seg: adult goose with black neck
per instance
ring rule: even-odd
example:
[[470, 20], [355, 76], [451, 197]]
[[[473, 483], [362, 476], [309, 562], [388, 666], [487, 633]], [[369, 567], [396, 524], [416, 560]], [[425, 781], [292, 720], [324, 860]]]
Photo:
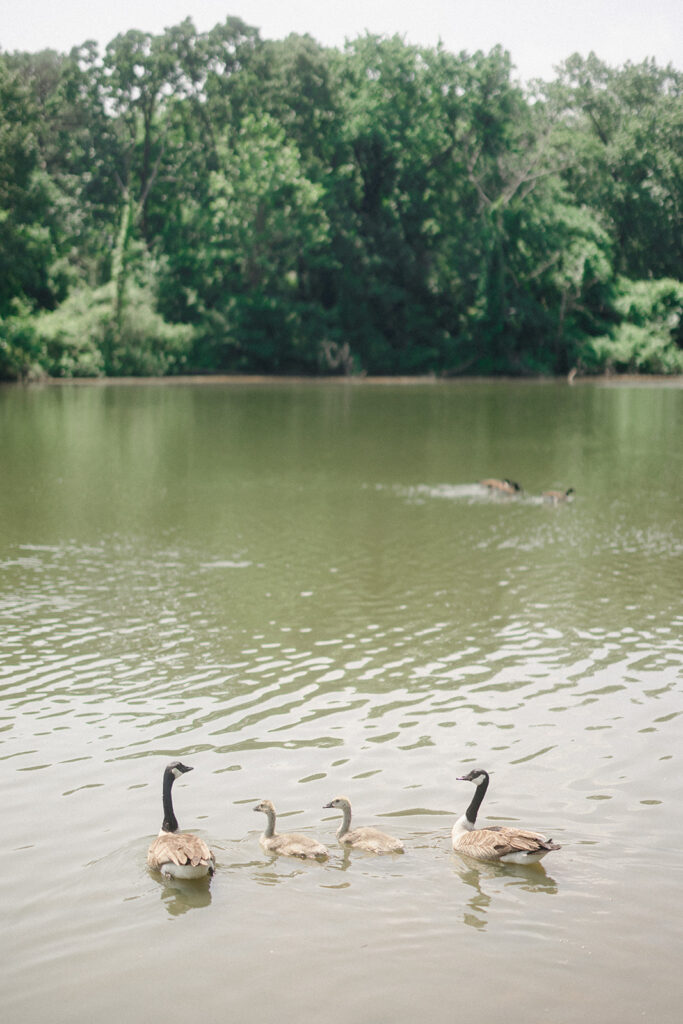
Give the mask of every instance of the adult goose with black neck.
[[475, 827], [478, 812], [489, 785], [489, 774], [483, 770], [474, 770], [457, 780], [473, 782], [476, 788], [474, 796], [466, 811], [455, 823], [452, 830], [452, 844], [455, 851], [475, 859], [486, 861], [498, 861], [506, 863], [527, 864], [539, 861], [550, 852], [562, 847], [541, 833], [519, 828], [504, 826]]
[[191, 833], [178, 832], [179, 825], [174, 812], [172, 798], [172, 787], [175, 780], [181, 775], [194, 769], [178, 761], [173, 761], [166, 766], [163, 777], [163, 803], [164, 817], [160, 832], [149, 848], [147, 856], [148, 866], [165, 876], [186, 879], [197, 879], [213, 874], [215, 867], [215, 857], [206, 843], [199, 837]]

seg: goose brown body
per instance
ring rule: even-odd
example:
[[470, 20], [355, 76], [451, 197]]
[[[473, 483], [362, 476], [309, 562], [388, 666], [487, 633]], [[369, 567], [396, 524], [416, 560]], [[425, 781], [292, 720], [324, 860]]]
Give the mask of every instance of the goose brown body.
[[204, 840], [191, 833], [168, 833], [161, 831], [148, 850], [147, 861], [149, 867], [163, 874], [186, 878], [203, 877], [214, 872], [215, 866], [214, 855]]
[[213, 874], [215, 867], [215, 857], [206, 842], [196, 835], [178, 831], [178, 824], [173, 807], [171, 789], [176, 778], [193, 769], [176, 760], [167, 765], [163, 779], [163, 796], [164, 818], [160, 832], [148, 849], [147, 863], [150, 868], [158, 871], [167, 877], [175, 877], [187, 879], [201, 878]]
[[488, 478], [480, 481], [480, 485], [488, 488], [489, 490], [504, 494], [512, 495], [520, 493], [522, 489], [517, 482], [506, 479]]
[[573, 500], [574, 489], [570, 487], [566, 491], [556, 490], [549, 490], [542, 492], [543, 499], [552, 503], [556, 504]]
[[473, 782], [476, 787], [475, 794], [466, 812], [454, 824], [452, 832], [452, 845], [456, 852], [483, 861], [499, 861], [509, 863], [527, 864], [538, 861], [552, 851], [560, 849], [560, 845], [541, 833], [525, 829], [506, 826], [495, 826], [475, 828], [477, 814], [489, 783], [489, 774], [482, 770], [474, 770], [459, 780]]
[[560, 846], [540, 833], [522, 829], [494, 826], [465, 832], [454, 840], [453, 845], [456, 851], [479, 860], [517, 862], [530, 862], [540, 859], [552, 850], [560, 849]]
[[263, 800], [254, 807], [254, 811], [265, 813], [267, 817], [267, 824], [265, 832], [260, 836], [260, 844], [266, 851], [285, 856], [293, 856], [303, 859], [324, 859], [329, 855], [326, 847], [321, 843], [304, 834], [296, 833], [286, 833], [280, 834], [275, 831], [276, 816], [274, 806], [270, 800]]
[[343, 845], [352, 847], [376, 854], [395, 853], [404, 853], [403, 843], [398, 839], [370, 826], [362, 826], [351, 830], [351, 804], [347, 797], [337, 797], [323, 807], [324, 809], [331, 808], [341, 809], [343, 813], [342, 823], [336, 833], [338, 841]]

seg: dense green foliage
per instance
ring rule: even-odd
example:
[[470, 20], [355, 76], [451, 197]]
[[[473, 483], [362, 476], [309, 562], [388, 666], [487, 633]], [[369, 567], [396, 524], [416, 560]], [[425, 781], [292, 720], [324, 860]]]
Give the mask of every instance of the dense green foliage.
[[92, 42], [63, 54], [0, 53], [0, 377], [207, 372], [436, 374], [598, 372], [606, 368], [669, 372], [683, 368], [683, 74], [650, 62], [612, 70], [593, 56], [566, 60], [553, 82], [521, 87], [504, 50], [468, 55], [413, 47], [395, 38], [360, 37], [338, 52], [299, 35], [274, 43], [234, 17], [204, 34], [188, 20], [156, 37], [133, 30], [115, 38], [101, 55]]

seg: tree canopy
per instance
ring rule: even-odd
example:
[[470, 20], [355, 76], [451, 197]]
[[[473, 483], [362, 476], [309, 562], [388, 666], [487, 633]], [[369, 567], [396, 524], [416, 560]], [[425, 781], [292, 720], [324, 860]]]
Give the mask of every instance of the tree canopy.
[[134, 30], [115, 37], [102, 53], [89, 41], [67, 53], [0, 53], [0, 377], [207, 372], [419, 374], [596, 372], [606, 369], [682, 372], [683, 366], [683, 74], [650, 61], [612, 69], [593, 55], [568, 57], [551, 82], [518, 83], [510, 57], [502, 48], [471, 54], [412, 46], [401, 39], [364, 35], [335, 50], [304, 35], [272, 42], [235, 17], [201, 34], [189, 19], [157, 36]]

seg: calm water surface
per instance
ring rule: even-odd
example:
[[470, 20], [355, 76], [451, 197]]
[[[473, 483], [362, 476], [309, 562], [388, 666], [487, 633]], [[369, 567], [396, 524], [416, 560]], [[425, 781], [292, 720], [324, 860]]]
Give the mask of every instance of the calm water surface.
[[[567, 1024], [681, 1020], [683, 848], [683, 391], [682, 387], [491, 383], [240, 383], [0, 388], [0, 793], [3, 823], [1, 1012], [7, 1022], [278, 1021], [372, 1022], [451, 1021], [468, 1012], [483, 1021]], [[454, 779], [476, 765], [494, 772], [482, 820], [514, 822], [548, 832], [563, 846], [534, 868], [467, 863], [450, 850], [450, 828], [471, 797], [471, 787]], [[179, 756], [197, 769], [174, 787], [179, 822], [209, 839], [220, 865], [211, 883], [165, 884], [145, 867], [146, 848], [161, 823], [161, 775], [166, 761]], [[342, 855], [334, 839], [339, 816], [321, 807], [341, 792], [352, 798], [355, 824], [374, 823], [405, 840], [405, 856]], [[331, 845], [325, 865], [270, 858], [257, 845], [264, 819], [251, 809], [264, 796], [275, 801], [282, 830], [305, 831]], [[490, 475], [512, 477], [525, 486], [521, 499], [491, 499], [476, 483]], [[552, 508], [537, 497], [544, 488], [576, 488], [574, 503]]]

